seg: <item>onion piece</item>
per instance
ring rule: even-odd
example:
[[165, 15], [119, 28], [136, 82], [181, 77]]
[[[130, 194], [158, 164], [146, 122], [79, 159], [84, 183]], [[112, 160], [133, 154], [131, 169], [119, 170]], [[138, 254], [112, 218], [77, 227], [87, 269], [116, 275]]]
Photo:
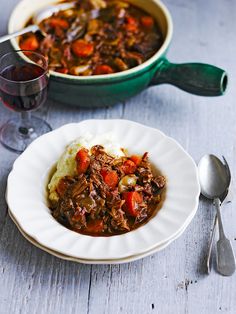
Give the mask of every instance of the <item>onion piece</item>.
[[70, 74], [76, 75], [80, 75], [81, 74], [87, 70], [89, 69], [90, 65], [88, 64], [86, 65], [74, 66], [70, 68]]
[[128, 188], [135, 186], [138, 178], [136, 177], [138, 176], [132, 175], [128, 175], [124, 176], [119, 182], [118, 187], [119, 192], [122, 193], [128, 190]]

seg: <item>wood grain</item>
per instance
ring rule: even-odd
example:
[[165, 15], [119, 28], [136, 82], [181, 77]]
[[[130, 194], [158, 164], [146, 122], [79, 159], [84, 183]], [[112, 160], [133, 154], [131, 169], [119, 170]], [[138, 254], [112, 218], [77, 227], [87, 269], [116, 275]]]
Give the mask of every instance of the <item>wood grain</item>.
[[[201, 200], [197, 214], [183, 235], [163, 251], [139, 261], [122, 265], [91, 266], [64, 261], [49, 255], [28, 243], [20, 234], [8, 216], [4, 198], [7, 176], [17, 155], [0, 146], [0, 306], [0, 314], [22, 313], [27, 314], [63, 313], [96, 314], [104, 313], [113, 314], [119, 313], [140, 314], [158, 313], [177, 314], [188, 313], [195, 314], [236, 313], [236, 300], [235, 296], [236, 284], [235, 276], [228, 278], [221, 277], [213, 270], [210, 276], [206, 276], [204, 266], [209, 234], [212, 225], [214, 210], [208, 202]], [[174, 20], [174, 37], [168, 56], [172, 62], [188, 62], [192, 61], [207, 62], [218, 65], [228, 71], [230, 79], [228, 92], [224, 97], [214, 98], [207, 98], [190, 95], [168, 85], [151, 88], [124, 104], [119, 104], [113, 108], [107, 108], [92, 110], [77, 109], [48, 101], [47, 106], [37, 114], [44, 115], [50, 124], [55, 128], [69, 122], [75, 122], [93, 118], [119, 118], [130, 119], [160, 129], [180, 142], [183, 147], [190, 153], [197, 162], [204, 153], [211, 152], [220, 155], [225, 154], [234, 175], [236, 168], [236, 108], [235, 104], [236, 64], [235, 60], [236, 52], [235, 36], [236, 22], [236, 2], [232, 0], [210, 0], [206, 1], [166, 0]], [[234, 198], [232, 203], [224, 205], [223, 217], [228, 236], [232, 241], [236, 252], [236, 202]], [[0, 12], [0, 33], [5, 34], [9, 14], [18, 0], [8, 0]], [[15, 114], [0, 105], [0, 125]], [[9, 45], [1, 45], [0, 55], [9, 49]], [[236, 193], [234, 185], [231, 194]]]

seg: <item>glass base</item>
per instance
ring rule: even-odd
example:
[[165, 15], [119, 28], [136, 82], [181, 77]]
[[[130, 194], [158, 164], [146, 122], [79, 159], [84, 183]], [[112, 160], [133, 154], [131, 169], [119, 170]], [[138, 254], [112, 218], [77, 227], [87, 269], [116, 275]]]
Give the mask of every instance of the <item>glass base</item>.
[[23, 152], [30, 143], [39, 136], [44, 134], [52, 130], [51, 126], [45, 121], [37, 117], [31, 116], [30, 122], [33, 127], [28, 129], [20, 126], [20, 122], [19, 119], [15, 118], [12, 119], [2, 126], [0, 130], [0, 141], [2, 145], [11, 150], [19, 153]]

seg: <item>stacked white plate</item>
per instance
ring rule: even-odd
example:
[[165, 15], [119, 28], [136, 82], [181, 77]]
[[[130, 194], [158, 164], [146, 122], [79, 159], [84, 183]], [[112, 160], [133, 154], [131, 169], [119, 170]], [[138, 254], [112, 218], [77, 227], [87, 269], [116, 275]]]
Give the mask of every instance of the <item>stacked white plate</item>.
[[[9, 175], [6, 196], [10, 215], [20, 231], [30, 242], [49, 253], [64, 259], [93, 264], [108, 264], [128, 262], [142, 258], [163, 249], [182, 234], [196, 213], [200, 191], [196, 165], [192, 159], [177, 142], [155, 129], [150, 128], [137, 123], [125, 120], [87, 120], [80, 123], [68, 124], [58, 129], [44, 135], [35, 140], [15, 162]], [[87, 132], [96, 135], [110, 132], [121, 146], [128, 149], [129, 154], [141, 154], [148, 151], [151, 163], [160, 170], [167, 179], [167, 185], [166, 198], [162, 207], [155, 216], [148, 223], [133, 231], [121, 235], [109, 237], [93, 237], [80, 234], [70, 230], [59, 224], [52, 216], [47, 201], [47, 185], [52, 168], [69, 143]]]

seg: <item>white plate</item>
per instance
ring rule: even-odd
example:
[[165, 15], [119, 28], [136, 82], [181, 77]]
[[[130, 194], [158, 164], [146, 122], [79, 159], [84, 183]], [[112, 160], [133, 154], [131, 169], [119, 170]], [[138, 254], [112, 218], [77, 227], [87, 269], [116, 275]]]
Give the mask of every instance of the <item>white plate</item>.
[[[167, 242], [148, 251], [144, 253], [137, 255], [130, 256], [122, 259], [101, 260], [97, 260], [81, 259], [62, 254], [52, 250], [48, 249], [48, 248], [41, 245], [31, 237], [24, 232], [19, 226], [9, 208], [8, 211], [10, 217], [17, 227], [18, 229], [21, 233], [30, 243], [48, 253], [61, 259], [80, 263], [87, 264], [121, 264], [135, 261], [151, 255], [160, 251], [164, 249], [165, 248], [176, 239], [184, 232], [187, 227], [189, 223], [187, 221], [185, 225], [181, 230], [176, 236], [176, 237]], [[191, 221], [192, 217], [190, 217]]]
[[[8, 178], [7, 202], [19, 226], [31, 237], [41, 245], [65, 255], [76, 258], [93, 260], [106, 259], [118, 259], [141, 254], [165, 243], [176, 237], [187, 221], [190, 222], [197, 209], [200, 190], [195, 163], [177, 142], [155, 129], [147, 127], [137, 123], [125, 120], [87, 120], [80, 123], [71, 123], [44, 135], [35, 140], [15, 162]], [[111, 237], [94, 237], [82, 235], [72, 231], [59, 224], [52, 216], [47, 204], [46, 184], [50, 170], [64, 150], [67, 144], [86, 132], [97, 134], [112, 132], [122, 147], [127, 148], [130, 154], [142, 153], [148, 150], [151, 162], [167, 177], [167, 187], [166, 198], [162, 208], [147, 224], [135, 230], [125, 234]]]

